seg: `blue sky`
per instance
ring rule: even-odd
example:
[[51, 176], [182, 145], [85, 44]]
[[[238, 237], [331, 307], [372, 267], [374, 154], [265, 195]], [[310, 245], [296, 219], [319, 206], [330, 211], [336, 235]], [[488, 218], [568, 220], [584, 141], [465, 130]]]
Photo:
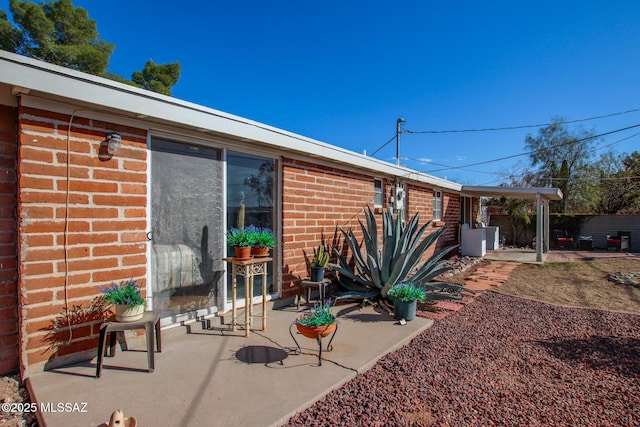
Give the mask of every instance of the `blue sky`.
[[[396, 118], [405, 118], [404, 129], [415, 132], [503, 127], [547, 123], [556, 115], [572, 120], [640, 109], [640, 2], [634, 0], [604, 1], [455, 1], [451, 2], [417, 1], [216, 1], [180, 3], [165, 1], [75, 0], [74, 5], [86, 8], [98, 25], [101, 38], [116, 45], [109, 70], [128, 77], [149, 59], [159, 63], [178, 61], [182, 66], [181, 79], [172, 91], [175, 97], [225, 111], [359, 152], [372, 153], [395, 135]], [[508, 170], [518, 173], [527, 156], [460, 169], [466, 165], [523, 153], [526, 133], [536, 134], [537, 128], [497, 132], [401, 135], [401, 162], [411, 168], [466, 184], [499, 184], [496, 172]], [[640, 123], [640, 110], [632, 113], [582, 123], [583, 127], [600, 134]], [[610, 146], [616, 154], [640, 149], [640, 135]], [[395, 140], [379, 151], [375, 157], [395, 163]], [[640, 131], [636, 129], [609, 135], [596, 145], [607, 145]], [[8, 0], [0, 0], [0, 7], [8, 11]]]

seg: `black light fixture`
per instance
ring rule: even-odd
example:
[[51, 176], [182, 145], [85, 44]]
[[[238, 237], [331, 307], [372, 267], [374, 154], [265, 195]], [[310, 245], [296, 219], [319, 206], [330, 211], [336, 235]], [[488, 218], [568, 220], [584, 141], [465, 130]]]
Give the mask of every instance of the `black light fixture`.
[[121, 136], [117, 133], [110, 133], [107, 137], [108, 146], [107, 147], [107, 152], [112, 155], [115, 155], [118, 151], [121, 145], [122, 140]]

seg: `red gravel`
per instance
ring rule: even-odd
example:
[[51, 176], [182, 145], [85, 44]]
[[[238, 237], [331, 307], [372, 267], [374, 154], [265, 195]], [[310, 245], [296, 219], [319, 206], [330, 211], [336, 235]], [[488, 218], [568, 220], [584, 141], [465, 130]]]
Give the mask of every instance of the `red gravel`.
[[586, 426], [640, 426], [640, 316], [593, 310], [560, 307], [496, 293], [487, 293], [461, 311], [441, 320], [400, 349], [384, 357], [370, 370], [358, 376], [288, 421], [287, 426]]

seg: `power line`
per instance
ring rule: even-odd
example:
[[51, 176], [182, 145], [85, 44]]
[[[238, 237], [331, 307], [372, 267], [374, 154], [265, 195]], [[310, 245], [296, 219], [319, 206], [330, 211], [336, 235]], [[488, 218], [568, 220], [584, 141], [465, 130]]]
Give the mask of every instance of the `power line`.
[[546, 123], [530, 125], [523, 125], [502, 127], [474, 129], [454, 130], [422, 131], [403, 130], [403, 133], [414, 134], [435, 134], [458, 133], [484, 132], [495, 131], [513, 130], [549, 126], [553, 124], [568, 124], [588, 121], [612, 117], [640, 111], [640, 109], [634, 109], [625, 111], [581, 119], [565, 121], [561, 121], [553, 123]]
[[432, 165], [459, 170], [463, 170], [469, 172], [485, 174], [494, 175], [499, 174], [496, 172], [489, 172], [470, 169], [468, 169], [461, 167], [453, 167], [448, 165], [437, 163], [438, 162], [419, 160], [421, 159], [416, 159], [408, 157], [403, 157], [404, 159], [409, 160], [416, 161], [422, 163], [427, 163], [430, 165]]
[[[468, 169], [463, 166], [458, 167], [441, 164], [434, 162], [427, 162], [437, 166], [441, 166], [448, 169], [456, 170], [460, 170], [477, 173], [481, 173], [491, 175], [500, 175], [500, 172], [488, 172], [470, 169]], [[593, 149], [587, 153], [590, 154], [603, 149], [614, 145], [640, 135], [640, 132], [634, 134], [624, 138], [618, 140], [611, 143], [600, 146]], [[536, 151], [541, 151], [552, 149], [561, 146], [562, 144], [552, 147], [544, 148]], [[410, 160], [422, 162], [420, 159], [406, 158]], [[521, 177], [525, 175], [518, 175], [510, 174], [510, 176], [517, 176]], [[601, 135], [591, 137], [594, 138], [601, 136]], [[582, 139], [584, 140], [589, 139], [589, 137]], [[580, 142], [581, 140], [574, 142]], [[523, 154], [529, 154], [528, 152]], [[537, 152], [534, 151], [530, 153]]]
[[[634, 134], [624, 138], [618, 140], [614, 142], [597, 147], [589, 151], [589, 154], [593, 153], [600, 150], [630, 139], [639, 135], [640, 135], [640, 132]], [[621, 178], [598, 178], [601, 180], [622, 180], [636, 178], [640, 178], [640, 177], [623, 177]], [[532, 174], [528, 174], [509, 174], [509, 177], [512, 178], [517, 177], [522, 178], [528, 175], [541, 175], [538, 173]], [[543, 179], [560, 180], [568, 180], [574, 178], [563, 178], [553, 177], [545, 178], [542, 176]], [[486, 183], [480, 185], [487, 185], [505, 180], [501, 177], [500, 179], [491, 181]]]
[[604, 145], [593, 149], [594, 150], [589, 151], [588, 154], [591, 154], [604, 148], [606, 148], [632, 138], [636, 136], [640, 135], [640, 132], [634, 134], [609, 144]]
[[426, 171], [426, 173], [431, 173], [449, 170], [466, 168], [481, 165], [487, 164], [518, 157], [528, 155], [539, 152], [550, 150], [567, 145], [601, 137], [612, 134], [635, 128], [640, 127], [640, 124], [634, 125], [596, 135], [591, 136], [576, 140], [572, 140], [553, 146], [531, 151], [499, 158], [481, 162], [474, 163], [457, 167], [449, 167], [441, 169]]
[[396, 139], [396, 135], [394, 135], [386, 142], [380, 147], [373, 152], [370, 156], [373, 156], [390, 143], [394, 140]]
[[[401, 133], [414, 134], [435, 134], [458, 133], [485, 132], [490, 131], [516, 130], [519, 129], [534, 128], [552, 125], [553, 123], [541, 123], [543, 124], [511, 126], [492, 128], [471, 129], [463, 130], [450, 130], [428, 131], [418, 131], [402, 130]], [[626, 111], [607, 114], [603, 115], [580, 119], [556, 122], [558, 124], [568, 124], [594, 120], [622, 115], [640, 111], [640, 109], [632, 109]], [[386, 142], [372, 153], [369, 156], [373, 156], [385, 147], [395, 139], [397, 135], [394, 135]]]

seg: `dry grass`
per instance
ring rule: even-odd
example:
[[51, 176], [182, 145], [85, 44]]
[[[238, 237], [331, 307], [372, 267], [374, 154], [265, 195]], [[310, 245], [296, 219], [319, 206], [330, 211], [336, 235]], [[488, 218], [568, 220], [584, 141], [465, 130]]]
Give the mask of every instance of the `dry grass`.
[[521, 264], [510, 274], [508, 282], [498, 288], [499, 292], [505, 293], [557, 304], [611, 310], [623, 311], [640, 314], [640, 288], [627, 285], [621, 285], [611, 282], [607, 279], [608, 273], [623, 272], [640, 272], [640, 258], [604, 258], [587, 261], [579, 261], [568, 263], [547, 263], [543, 265], [529, 264]]

